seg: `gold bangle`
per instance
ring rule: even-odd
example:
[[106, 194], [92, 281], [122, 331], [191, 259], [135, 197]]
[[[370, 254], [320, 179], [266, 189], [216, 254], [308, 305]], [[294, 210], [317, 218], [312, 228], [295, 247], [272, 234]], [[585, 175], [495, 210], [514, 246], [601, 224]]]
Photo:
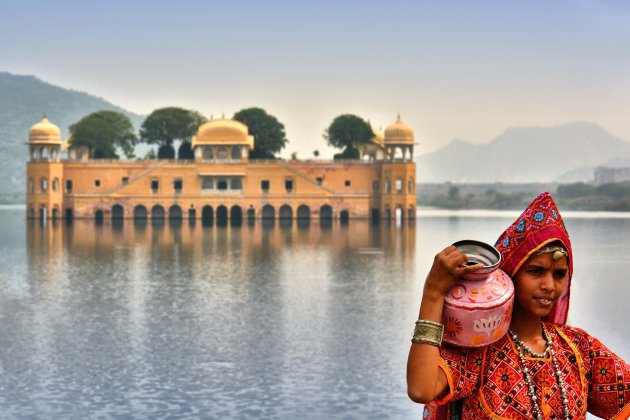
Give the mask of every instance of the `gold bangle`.
[[444, 326], [442, 324], [427, 320], [419, 320], [415, 324], [414, 335], [413, 333], [412, 343], [427, 344], [440, 347], [442, 342]]

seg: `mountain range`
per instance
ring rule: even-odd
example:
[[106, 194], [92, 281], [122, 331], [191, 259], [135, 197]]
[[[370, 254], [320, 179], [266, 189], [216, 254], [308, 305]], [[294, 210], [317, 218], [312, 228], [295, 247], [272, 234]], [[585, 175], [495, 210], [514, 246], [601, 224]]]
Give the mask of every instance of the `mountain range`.
[[510, 128], [486, 144], [475, 144], [461, 140], [455, 140], [442, 148], [424, 155], [416, 156], [417, 170], [417, 182], [422, 183], [440, 183], [444, 182], [465, 183], [484, 183], [501, 182], [510, 183], [555, 182], [564, 183], [592, 181], [594, 169], [598, 166], [619, 167], [630, 167], [630, 143], [614, 136], [596, 124], [581, 122], [548, 127], [528, 127]]
[[[598, 166], [630, 166], [630, 143], [612, 135], [599, 126], [591, 123], [574, 123], [550, 127], [522, 127], [509, 129], [486, 144], [475, 144], [461, 140], [455, 140], [439, 150], [416, 157], [417, 169], [417, 182], [422, 183], [482, 183], [575, 182], [592, 180], [594, 168]], [[45, 115], [62, 130], [62, 137], [68, 136], [68, 127], [90, 113], [99, 110], [114, 110], [127, 115], [138, 129], [145, 116], [132, 113], [101, 98], [82, 92], [67, 89], [44, 82], [33, 76], [16, 75], [0, 71], [0, 146], [4, 152], [0, 156], [0, 203], [24, 203], [25, 172], [28, 150], [25, 144], [29, 129]]]

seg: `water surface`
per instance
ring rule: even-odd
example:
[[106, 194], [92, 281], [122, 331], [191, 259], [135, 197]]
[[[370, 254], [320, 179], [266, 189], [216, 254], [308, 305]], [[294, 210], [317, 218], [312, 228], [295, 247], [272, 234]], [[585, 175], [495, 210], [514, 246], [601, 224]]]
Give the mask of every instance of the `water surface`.
[[[0, 208], [0, 338], [0, 413], [9, 418], [331, 418], [416, 419], [422, 411], [406, 397], [405, 368], [410, 336], [417, 314], [422, 282], [435, 253], [454, 240], [471, 238], [492, 242], [517, 214], [507, 213], [426, 212], [411, 226], [379, 225], [353, 221], [348, 225], [260, 225], [234, 227], [174, 225], [95, 224], [91, 221], [77, 221], [71, 226], [56, 222], [43, 226], [25, 221], [22, 208]], [[625, 298], [630, 291], [627, 281], [630, 217], [587, 217], [577, 214], [565, 220], [573, 240], [576, 263], [570, 321], [600, 338], [626, 359], [630, 359], [630, 329], [623, 319]]]

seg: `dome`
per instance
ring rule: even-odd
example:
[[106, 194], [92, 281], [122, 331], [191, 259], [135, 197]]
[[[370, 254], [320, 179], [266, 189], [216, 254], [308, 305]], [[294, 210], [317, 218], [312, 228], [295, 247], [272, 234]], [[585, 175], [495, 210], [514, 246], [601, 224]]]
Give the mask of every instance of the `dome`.
[[229, 119], [217, 119], [215, 120], [209, 120], [200, 125], [193, 139], [192, 146], [194, 147], [201, 144], [216, 145], [247, 145], [251, 144], [253, 148], [253, 137], [248, 132], [248, 127], [244, 124], [238, 121]]
[[384, 135], [384, 142], [387, 144], [414, 144], [414, 137], [413, 130], [401, 120], [400, 116], [398, 116], [397, 121], [386, 128]]
[[61, 132], [59, 128], [55, 125], [49, 122], [49, 121], [45, 116], [41, 121], [36, 124], [32, 126], [29, 132], [29, 142], [36, 143], [61, 143]]

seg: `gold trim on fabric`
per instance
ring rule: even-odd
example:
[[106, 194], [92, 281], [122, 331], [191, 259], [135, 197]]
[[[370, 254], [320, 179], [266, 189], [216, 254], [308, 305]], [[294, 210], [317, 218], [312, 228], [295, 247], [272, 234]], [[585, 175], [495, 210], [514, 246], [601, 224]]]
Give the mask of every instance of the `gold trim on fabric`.
[[611, 418], [611, 420], [627, 420], [630, 416], [630, 403], [627, 403], [621, 410], [621, 411]]
[[562, 332], [559, 326], [555, 324], [551, 324], [554, 328], [560, 337], [568, 344], [572, 351], [575, 356], [579, 366], [579, 371], [581, 384], [582, 402], [583, 402], [581, 412], [582, 415], [586, 415], [588, 402], [588, 384], [586, 380], [586, 376], [587, 372], [581, 355], [575, 344]]
[[450, 368], [445, 361], [441, 357], [438, 361], [438, 366], [444, 373], [446, 377], [449, 388], [449, 393], [445, 397], [440, 400], [435, 402], [439, 405], [443, 405], [449, 402], [453, 399], [454, 395], [454, 390], [452, 374]]

